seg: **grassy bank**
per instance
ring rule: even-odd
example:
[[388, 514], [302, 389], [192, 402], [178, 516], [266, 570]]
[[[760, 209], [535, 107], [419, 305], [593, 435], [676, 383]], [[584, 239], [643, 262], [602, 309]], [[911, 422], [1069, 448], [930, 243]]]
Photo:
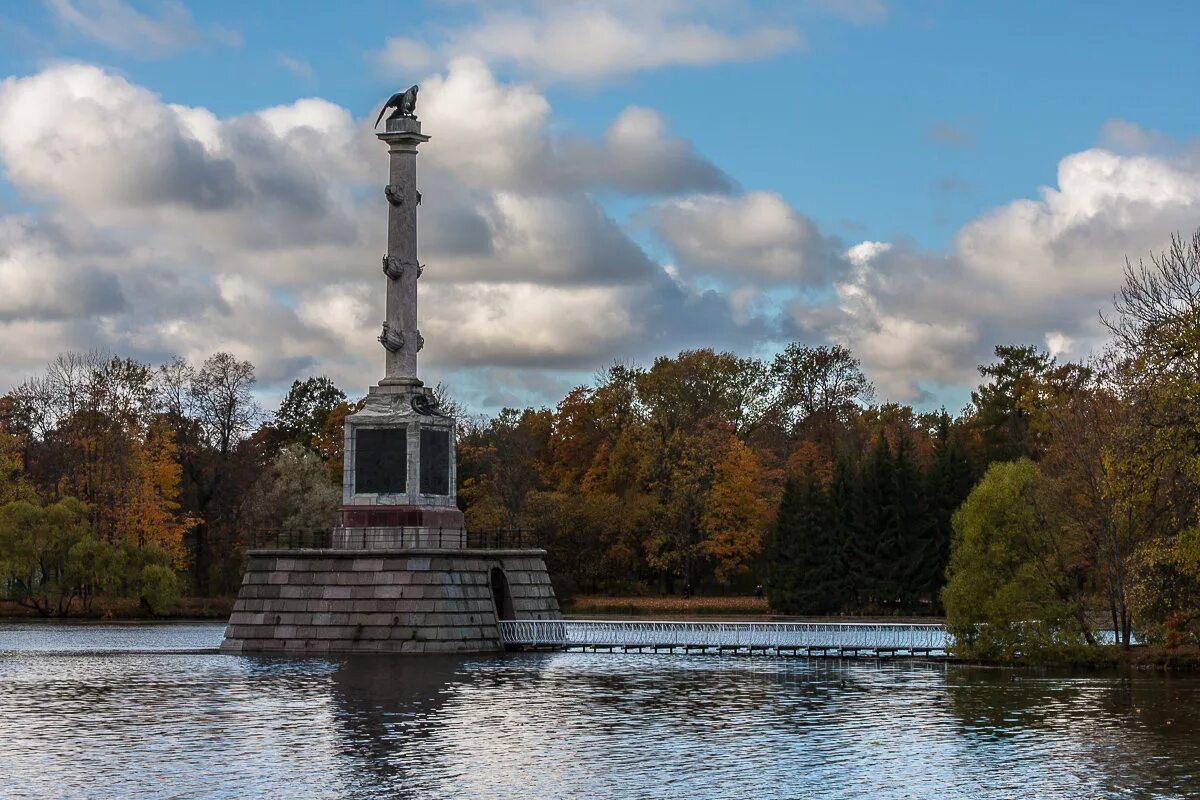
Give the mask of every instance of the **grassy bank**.
[[1117, 664], [1124, 669], [1178, 672], [1200, 672], [1200, 647], [1193, 646], [1172, 648], [1157, 646], [1143, 646], [1117, 652]]
[[766, 599], [749, 596], [707, 597], [694, 596], [690, 598], [676, 597], [583, 595], [568, 599], [563, 605], [563, 613], [575, 616], [600, 615], [615, 615], [645, 617], [711, 616], [764, 616], [771, 613]]
[[1123, 672], [1168, 672], [1191, 673], [1200, 672], [1200, 647], [1191, 646], [1171, 647], [1152, 645], [1135, 645], [1127, 649], [1112, 644], [1080, 648], [1059, 654], [1042, 654], [1036, 658], [1017, 658], [1010, 660], [977, 660], [969, 658], [956, 658], [957, 663], [963, 666], [1029, 670], [1117, 670]]
[[[114, 620], [129, 621], [144, 620], [148, 621], [171, 620], [223, 620], [228, 618], [234, 602], [234, 597], [183, 597], [171, 611], [152, 617], [136, 599], [123, 598], [96, 600], [85, 610], [77, 603], [73, 605], [69, 620]], [[29, 619], [46, 619], [34, 611], [8, 601], [0, 601], [0, 618]]]
[[663, 619], [714, 616], [760, 618], [764, 621], [775, 620], [842, 623], [938, 624], [943, 621], [941, 617], [925, 616], [846, 615], [826, 616], [783, 616], [771, 610], [766, 599], [749, 596], [696, 596], [690, 597], [582, 595], [567, 599], [562, 602], [563, 613], [572, 617], [601, 616], [642, 617]]

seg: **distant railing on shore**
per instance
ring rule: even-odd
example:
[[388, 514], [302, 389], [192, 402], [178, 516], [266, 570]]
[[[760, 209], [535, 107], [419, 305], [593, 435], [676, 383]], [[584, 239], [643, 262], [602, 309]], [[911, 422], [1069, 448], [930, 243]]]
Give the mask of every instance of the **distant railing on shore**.
[[376, 549], [399, 548], [463, 549], [533, 549], [538, 547], [536, 536], [529, 529], [477, 529], [422, 527], [358, 527], [352, 528], [302, 529], [259, 529], [251, 531], [249, 549]]

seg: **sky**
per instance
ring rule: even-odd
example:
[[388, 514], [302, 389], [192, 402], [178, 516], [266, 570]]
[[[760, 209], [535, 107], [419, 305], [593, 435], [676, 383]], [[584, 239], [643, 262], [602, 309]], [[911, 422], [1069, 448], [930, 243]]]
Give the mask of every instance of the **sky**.
[[422, 86], [417, 111], [431, 140], [421, 148], [421, 375], [477, 413], [514, 405], [550, 405], [613, 361], [648, 365], [657, 356], [703, 346], [767, 358], [790, 342], [846, 345], [857, 355], [880, 400], [961, 409], [996, 344], [1036, 344], [1064, 359], [1084, 359], [1105, 340], [1098, 313], [1109, 307], [1125, 266], [1200, 226], [1200, 55], [1194, 45], [1200, 7], [1184, 3], [901, 2], [894, 0], [515, 2], [179, 2], [175, 0], [32, 0], [0, 6], [0, 390], [36, 373], [59, 351], [99, 348], [154, 363], [226, 350], [256, 364], [262, 402], [271, 407], [295, 378], [325, 374], [355, 397], [382, 376], [383, 277], [377, 265], [386, 242], [386, 149], [371, 130], [383, 99], [415, 82]]

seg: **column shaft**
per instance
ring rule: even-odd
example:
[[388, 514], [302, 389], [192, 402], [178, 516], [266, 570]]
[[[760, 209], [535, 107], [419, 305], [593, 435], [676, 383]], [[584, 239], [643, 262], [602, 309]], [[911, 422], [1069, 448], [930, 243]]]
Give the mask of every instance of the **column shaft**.
[[388, 331], [401, 337], [402, 343], [396, 350], [385, 346], [385, 375], [380, 385], [406, 384], [420, 385], [417, 375], [417, 355], [423, 343], [417, 325], [417, 285], [420, 269], [417, 252], [417, 210], [419, 199], [416, 162], [417, 146], [429, 138], [420, 133], [420, 123], [410, 117], [387, 121], [387, 131], [376, 135], [389, 145], [388, 232], [386, 257], [390, 260], [392, 274], [386, 278], [386, 323]]

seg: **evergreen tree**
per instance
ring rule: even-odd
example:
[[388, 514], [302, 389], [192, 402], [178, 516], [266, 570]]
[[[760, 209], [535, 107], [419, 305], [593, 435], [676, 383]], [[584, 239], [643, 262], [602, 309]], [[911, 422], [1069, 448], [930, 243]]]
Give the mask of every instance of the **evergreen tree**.
[[854, 464], [847, 458], [841, 458], [836, 465], [829, 489], [831, 534], [836, 549], [835, 558], [830, 565], [830, 571], [834, 581], [831, 602], [838, 610], [855, 610], [857, 586], [854, 569], [859, 563], [856, 547], [859, 541], [859, 530], [861, 502], [858, 478]]
[[940, 594], [945, 583], [953, 530], [951, 522], [954, 513], [967, 498], [976, 481], [966, 453], [957, 435], [952, 434], [950, 416], [943, 411], [935, 429], [933, 458], [927, 476], [932, 549], [920, 580], [926, 594], [940, 605]]
[[798, 603], [797, 595], [799, 579], [798, 568], [798, 521], [802, 513], [802, 501], [797, 480], [790, 475], [786, 482], [776, 520], [770, 531], [766, 553], [769, 572], [767, 591], [769, 604], [773, 610], [786, 613], [791, 612]]
[[894, 527], [884, 538], [884, 542], [894, 548], [884, 565], [890, 593], [904, 610], [917, 609], [924, 594], [923, 576], [934, 553], [932, 534], [933, 526], [925, 494], [924, 478], [910, 437], [902, 433], [898, 438], [893, 463], [893, 487], [889, 520]]
[[772, 583], [770, 598], [772, 608], [785, 613], [802, 614], [827, 614], [837, 609], [838, 576], [829, 567], [838, 560], [828, 492], [813, 469], [803, 469], [788, 479], [773, 536]]
[[1023, 456], [1036, 457], [1038, 449], [1030, 427], [1033, 415], [1043, 402], [1040, 389], [1055, 366], [1054, 358], [1035, 346], [995, 346], [996, 363], [978, 366], [979, 374], [988, 381], [972, 392], [972, 402], [976, 410], [975, 423], [980, 431], [985, 451], [985, 463], [1014, 460]]
[[888, 565], [897, 553], [894, 495], [893, 458], [886, 438], [881, 431], [874, 446], [861, 466], [859, 485], [859, 510], [851, 552], [852, 556], [850, 571], [857, 610], [875, 607], [894, 598], [892, 580]]

